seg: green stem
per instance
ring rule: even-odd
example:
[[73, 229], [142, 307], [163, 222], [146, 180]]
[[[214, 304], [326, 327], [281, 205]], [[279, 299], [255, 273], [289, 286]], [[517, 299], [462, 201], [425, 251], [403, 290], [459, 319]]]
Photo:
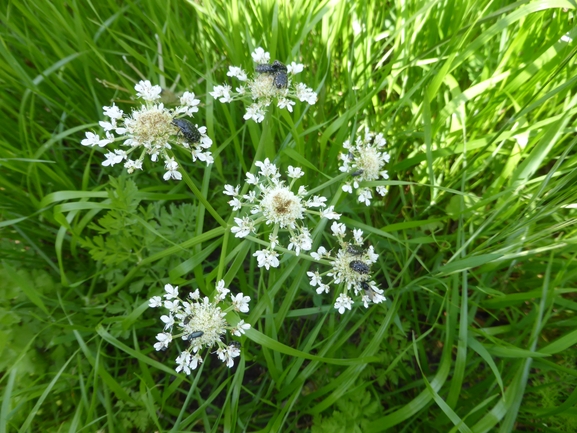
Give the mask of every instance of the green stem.
[[227, 228], [228, 225], [210, 204], [207, 200], [202, 194], [201, 192], [196, 186], [186, 171], [180, 170], [184, 180], [189, 187], [193, 193], [204, 206], [207, 210], [216, 220], [222, 227]]
[[[342, 180], [349, 176], [349, 173], [342, 173], [338, 175], [316, 187], [308, 191], [308, 195], [311, 195], [319, 191], [321, 191], [331, 185], [335, 183], [342, 182]], [[339, 190], [340, 192], [340, 187]]]

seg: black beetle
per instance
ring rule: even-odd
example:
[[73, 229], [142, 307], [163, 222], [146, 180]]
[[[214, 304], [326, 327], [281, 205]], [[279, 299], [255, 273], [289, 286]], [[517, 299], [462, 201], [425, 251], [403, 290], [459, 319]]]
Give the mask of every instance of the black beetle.
[[349, 263], [349, 267], [354, 271], [361, 274], [368, 274], [370, 270], [369, 266], [363, 262], [358, 260], [354, 260]]
[[360, 256], [363, 255], [364, 251], [361, 249], [353, 245], [348, 245], [347, 248], [347, 252], [351, 254], [356, 256]]
[[189, 340], [191, 340], [197, 338], [198, 338], [204, 335], [204, 332], [202, 331], [196, 331], [192, 333], [188, 336]]
[[276, 60], [271, 64], [260, 64], [256, 66], [255, 71], [259, 73], [263, 73], [274, 74], [281, 72], [287, 73], [287, 68], [284, 64], [277, 60]]
[[273, 85], [279, 89], [288, 87], [287, 67], [284, 64], [277, 60], [276, 60], [271, 64], [260, 64], [256, 66], [255, 71], [258, 73], [274, 74]]
[[196, 126], [189, 121], [185, 119], [173, 119], [171, 123], [179, 128], [179, 133], [181, 133], [189, 143], [196, 143], [200, 142], [201, 135]]
[[268, 64], [260, 64], [256, 66], [255, 71], [258, 73], [267, 73], [272, 74], [276, 72], [276, 70], [272, 65]]
[[286, 72], [284, 72], [280, 71], [275, 74], [274, 78], [273, 83], [278, 89], [285, 88], [288, 86], [288, 78]]
[[284, 64], [277, 60], [275, 60], [272, 65], [276, 72], [282, 72], [286, 73], [287, 72], [287, 68]]

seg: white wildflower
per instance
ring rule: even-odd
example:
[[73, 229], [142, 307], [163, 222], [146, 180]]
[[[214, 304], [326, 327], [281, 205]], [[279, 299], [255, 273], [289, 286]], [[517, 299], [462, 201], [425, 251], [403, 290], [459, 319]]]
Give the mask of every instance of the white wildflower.
[[296, 104], [294, 101], [290, 100], [287, 98], [282, 97], [278, 99], [277, 106], [282, 109], [285, 108], [290, 112], [292, 113], [293, 112], [293, 108], [292, 107]]
[[225, 85], [220, 86], [216, 86], [214, 87], [213, 92], [209, 92], [214, 98], [219, 100], [222, 103], [228, 103], [232, 101], [231, 93], [229, 92], [233, 89], [230, 86], [225, 84]]
[[308, 87], [302, 83], [298, 83], [295, 90], [295, 96], [302, 102], [306, 102], [310, 105], [314, 105], [317, 100], [317, 93], [312, 89]]
[[133, 173], [136, 170], [141, 170], [142, 168], [142, 162], [143, 161], [139, 160], [134, 161], [134, 160], [129, 159], [125, 162], [124, 166], [129, 174]]
[[381, 185], [376, 187], [376, 190], [379, 195], [384, 196], [387, 194], [387, 190], [386, 187]]
[[246, 121], [252, 118], [255, 122], [260, 123], [264, 120], [265, 114], [265, 113], [262, 106], [258, 104], [253, 104], [248, 107], [246, 112], [243, 117]]
[[[174, 339], [180, 339], [184, 341], [187, 347], [176, 359], [176, 372], [184, 371], [188, 376], [204, 360], [200, 353], [203, 349], [209, 352], [216, 344], [218, 357], [230, 368], [234, 365], [233, 358], [240, 356], [240, 349], [234, 344], [227, 344], [222, 341], [226, 333], [240, 337], [251, 326], [240, 319], [236, 326], [231, 326], [225, 318], [228, 312], [234, 311], [241, 312], [248, 312], [250, 297], [245, 296], [241, 293], [235, 296], [231, 295], [232, 304], [224, 304], [225, 297], [230, 291], [225, 285], [224, 279], [217, 283], [216, 290], [216, 295], [212, 301], [209, 297], [201, 297], [198, 290], [191, 293], [184, 299], [179, 298], [178, 287], [174, 287], [169, 284], [165, 285], [165, 296], [164, 307], [169, 309], [169, 314], [161, 316], [165, 332], [157, 334], [154, 346], [156, 350], [165, 350]], [[149, 307], [154, 308], [161, 306], [161, 296], [154, 296], [149, 301]]]
[[241, 218], [235, 217], [234, 220], [237, 225], [231, 228], [231, 232], [238, 238], [243, 238], [249, 235], [250, 233], [255, 231], [254, 222], [250, 217], [246, 216]]
[[335, 212], [334, 210], [334, 206], [330, 206], [326, 209], [320, 210], [320, 214], [321, 218], [326, 218], [332, 220], [336, 220], [340, 219], [341, 214]]
[[322, 284], [322, 279], [318, 271], [312, 272], [308, 271], [310, 272], [307, 272], [307, 276], [309, 276], [311, 280], [310, 281], [311, 286], [315, 287], [316, 286], [320, 284]]
[[348, 295], [344, 294], [340, 294], [336, 301], [334, 305], [334, 308], [338, 310], [341, 315], [345, 312], [345, 309], [351, 310], [352, 304], [354, 303], [353, 301]]
[[249, 296], [245, 296], [241, 293], [240, 293], [235, 296], [231, 295], [231, 300], [235, 311], [239, 311], [245, 313], [249, 312], [249, 306], [250, 298]]
[[103, 114], [108, 117], [109, 117], [113, 120], [115, 120], [122, 119], [124, 112], [120, 109], [113, 103], [113, 105], [109, 107], [105, 106], [103, 108]]
[[358, 201], [367, 205], [368, 206], [370, 205], [370, 201], [372, 198], [372, 194], [370, 189], [368, 188], [365, 188], [361, 189], [357, 197]]
[[360, 229], [353, 229], [353, 237], [356, 244], [362, 244], [363, 240], [363, 231]]
[[231, 291], [229, 289], [225, 287], [225, 282], [224, 280], [220, 280], [217, 284], [216, 288], [217, 294], [217, 296], [215, 296], [215, 301], [219, 302], [225, 299], [227, 294]]
[[163, 295], [165, 299], [169, 300], [178, 298], [179, 293], [178, 290], [178, 286], [175, 287], [170, 284], [166, 284], [164, 288], [164, 289], [166, 293]]
[[251, 325], [247, 323], [244, 322], [244, 320], [240, 320], [236, 326], [231, 330], [232, 334], [239, 337], [245, 334], [246, 330], [250, 329]]
[[270, 54], [260, 47], [251, 54], [256, 65], [254, 74], [248, 74], [239, 66], [230, 66], [226, 76], [240, 80], [243, 86], [236, 87], [234, 92], [229, 84], [217, 85], [210, 94], [216, 99], [223, 103], [228, 103], [234, 100], [244, 100], [248, 105], [243, 118], [247, 120], [251, 119], [258, 123], [264, 120], [266, 109], [276, 101], [277, 107], [293, 112], [293, 107], [297, 100], [313, 105], [317, 100], [317, 93], [302, 83], [292, 83], [292, 77], [303, 71], [304, 65], [292, 61], [287, 67], [276, 59], [271, 65], [270, 60]]
[[259, 181], [259, 178], [251, 173], [247, 172], [246, 175], [247, 175], [246, 179], [246, 183], [248, 184], [257, 185]]
[[231, 206], [234, 211], [240, 210], [242, 206], [242, 202], [241, 201], [238, 197], [234, 197], [232, 200], [228, 201], [229, 205]]
[[234, 187], [231, 185], [228, 184], [226, 185], [223, 194], [235, 197], [239, 194], [239, 186]]
[[169, 330], [171, 331], [174, 324], [174, 317], [170, 314], [168, 315], [163, 315], [160, 317], [161, 321], [165, 323], [164, 330]]
[[[259, 226], [270, 227], [271, 233], [269, 237], [270, 246], [261, 250], [253, 255], [258, 259], [259, 267], [277, 267], [279, 263], [278, 254], [273, 250], [279, 245], [286, 245], [287, 250], [293, 250], [297, 256], [303, 251], [309, 251], [312, 247], [312, 237], [307, 225], [309, 219], [306, 215], [319, 215], [323, 218], [339, 219], [340, 217], [331, 206], [325, 214], [314, 209], [326, 207], [326, 198], [321, 196], [308, 197], [307, 187], [299, 186], [296, 193], [291, 189], [294, 184], [294, 180], [288, 186], [281, 178], [281, 174], [277, 167], [268, 158], [263, 161], [258, 161], [254, 163], [258, 170], [258, 174], [247, 173], [246, 182], [256, 188], [239, 197], [240, 186], [225, 185], [224, 194], [234, 197], [228, 202], [235, 211], [246, 207], [250, 216], [246, 215], [235, 217], [235, 225], [230, 230], [237, 237], [245, 237], [252, 233], [256, 233]], [[288, 177], [295, 179], [301, 178], [304, 174], [302, 169], [298, 167], [288, 166]], [[283, 242], [278, 236], [279, 230], [288, 231], [288, 245]]]
[[115, 149], [114, 152], [110, 152], [105, 155], [106, 159], [106, 160], [102, 162], [103, 167], [104, 166], [112, 166], [116, 164], [121, 163], [125, 158], [126, 160], [127, 156], [126, 152], [119, 149]]
[[342, 190], [345, 192], [350, 193], [352, 193], [353, 190], [351, 184], [347, 183], [342, 186]]
[[167, 171], [163, 176], [164, 180], [167, 180], [171, 179], [180, 180], [182, 179], [182, 175], [178, 170], [179, 167], [177, 162], [172, 158], [166, 158], [165, 163], [165, 168]]
[[308, 206], [313, 207], [325, 207], [327, 199], [325, 197], [321, 196], [313, 196], [308, 202]]
[[177, 367], [175, 368], [176, 372], [184, 371], [187, 375], [191, 375], [191, 368], [192, 354], [187, 351], [183, 351], [176, 359]]
[[[181, 105], [185, 106], [196, 107], [197, 107], [200, 102], [200, 100], [196, 98], [194, 93], [192, 92], [185, 91], [181, 97], [180, 98]], [[195, 112], [197, 112], [199, 108], [196, 108]]]
[[[343, 191], [348, 193], [352, 193], [354, 189], [358, 189], [357, 201], [369, 206], [373, 197], [371, 188], [367, 187], [361, 187], [362, 182], [385, 180], [389, 179], [388, 171], [384, 170], [384, 166], [390, 161], [390, 155], [384, 149], [387, 143], [382, 133], [376, 134], [365, 128], [363, 134], [359, 133], [353, 144], [348, 140], [343, 143], [343, 148], [347, 151], [340, 154], [339, 158], [341, 162], [339, 170], [343, 172], [347, 172], [351, 174], [352, 180], [346, 182], [342, 187]], [[387, 191], [385, 185], [378, 185], [375, 189], [380, 196], [385, 196]]]
[[160, 93], [162, 92], [162, 88], [160, 86], [156, 85], [153, 86], [149, 80], [141, 81], [135, 85], [135, 89], [137, 92], [137, 97], [138, 97], [146, 101], [154, 101], [160, 98]]
[[260, 64], [268, 63], [270, 60], [270, 54], [260, 47], [259, 47], [255, 49], [255, 50], [251, 55], [253, 59], [254, 62]]
[[228, 73], [227, 71], [227, 76], [234, 77], [235, 77], [241, 81], [246, 81], [248, 78], [246, 72], [239, 67], [231, 66], [230, 65]]
[[153, 345], [156, 351], [160, 351], [161, 350], [166, 349], [172, 340], [172, 335], [169, 333], [161, 333], [157, 334], [156, 339], [159, 341]]
[[162, 298], [159, 296], [153, 296], [149, 301], [149, 307], [152, 308], [156, 308], [162, 306]]
[[231, 368], [234, 364], [233, 358], [240, 356], [240, 349], [233, 345], [231, 345], [227, 347], [219, 347], [216, 352], [218, 357], [222, 362], [226, 363], [227, 367]]
[[[346, 227], [341, 223], [333, 222], [331, 229], [340, 247], [336, 253], [328, 252], [322, 245], [315, 253], [311, 253], [311, 257], [318, 261], [329, 262], [331, 269], [321, 274], [318, 270], [307, 272], [312, 287], [316, 287], [317, 294], [329, 293], [329, 286], [334, 285], [340, 287], [340, 293], [334, 306], [342, 314], [346, 309], [350, 310], [353, 303], [350, 294], [361, 297], [361, 301], [367, 308], [370, 303], [378, 304], [386, 300], [383, 292], [371, 278], [371, 266], [376, 263], [379, 257], [375, 252], [372, 245], [367, 248], [364, 247], [364, 239], [362, 230], [358, 229], [353, 230], [353, 242], [346, 241]], [[329, 280], [326, 284], [323, 280], [326, 276]]]
[[180, 301], [181, 300], [177, 299], [173, 301], [171, 300], [165, 300], [163, 304], [164, 308], [172, 312], [175, 312], [179, 310], [180, 307], [181, 309]]
[[316, 290], [317, 294], [328, 293], [329, 293], [330, 286], [327, 284], [321, 283]]
[[346, 226], [342, 223], [337, 223], [335, 220], [331, 226], [331, 230], [335, 236], [339, 237], [339, 238], [344, 236], [346, 232]]
[[315, 260], [319, 261], [326, 255], [328, 255], [328, 253], [325, 247], [322, 246], [318, 248], [317, 252], [313, 252], [310, 254]]
[[276, 251], [268, 249], [265, 249], [257, 251], [252, 255], [257, 258], [257, 262], [259, 267], [265, 267], [268, 271], [270, 267], [277, 268], [280, 263], [278, 259], [278, 254]]
[[[167, 171], [163, 176], [166, 180], [170, 179], [181, 180], [182, 176], [171, 152], [172, 146], [176, 145], [191, 151], [192, 161], [200, 160], [208, 165], [213, 162], [212, 154], [208, 149], [212, 146], [212, 141], [206, 134], [206, 127], [195, 125], [185, 119], [176, 116], [191, 116], [198, 111], [200, 100], [196, 99], [194, 93], [184, 92], [180, 99], [181, 104], [173, 109], [168, 109], [161, 103], [154, 103], [160, 98], [161, 86], [154, 86], [148, 81], [140, 81], [135, 87], [138, 97], [145, 101], [128, 115], [115, 105], [103, 107], [103, 114], [111, 120], [98, 122], [105, 132], [104, 139], [92, 132], [86, 132], [86, 138], [81, 141], [81, 145], [105, 147], [119, 140], [127, 150], [115, 149], [106, 153], [102, 166], [113, 166], [125, 161], [124, 166], [129, 173], [142, 169], [144, 158], [148, 155], [153, 163], [163, 159]], [[132, 159], [132, 155], [136, 155], [136, 159]]]
[[303, 170], [299, 167], [297, 167], [289, 166], [288, 169], [287, 176], [291, 178], [297, 179], [301, 177], [305, 174]]
[[304, 65], [302, 64], [298, 64], [293, 61], [288, 65], [287, 66], [287, 72], [294, 75], [295, 74], [297, 74], [303, 71], [304, 67]]
[[300, 233], [294, 233], [290, 238], [290, 242], [287, 249], [291, 250], [294, 249], [297, 256], [299, 255], [301, 250], [308, 251], [312, 248], [312, 238], [307, 228], [303, 228]]
[[100, 138], [99, 135], [93, 133], [89, 131], [85, 133], [86, 137], [86, 138], [81, 141], [82, 146], [91, 146], [91, 147], [96, 145], [100, 142]]

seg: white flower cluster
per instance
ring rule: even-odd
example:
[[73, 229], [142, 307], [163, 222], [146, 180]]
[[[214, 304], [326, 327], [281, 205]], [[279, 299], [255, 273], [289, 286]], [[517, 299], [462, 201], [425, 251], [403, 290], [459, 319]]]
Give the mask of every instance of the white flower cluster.
[[291, 181], [289, 186], [285, 185], [284, 181], [280, 180], [280, 173], [276, 165], [271, 163], [267, 157], [264, 162], [258, 161], [254, 164], [260, 169], [257, 175], [247, 173], [246, 183], [255, 187], [249, 193], [241, 195], [239, 186], [225, 185], [224, 194], [233, 198], [228, 202], [235, 211], [245, 207], [249, 208], [251, 216], [235, 217], [236, 225], [230, 230], [239, 238], [247, 237], [250, 233], [256, 233], [257, 226], [262, 223], [273, 226], [269, 238], [270, 246], [255, 253], [259, 267], [279, 267], [278, 253], [274, 249], [279, 244], [278, 235], [279, 229], [288, 230], [290, 238], [288, 246], [288, 250], [294, 250], [297, 256], [301, 251], [309, 251], [312, 247], [312, 238], [309, 230], [305, 224], [305, 213], [314, 214], [324, 218], [338, 220], [341, 216], [335, 212], [333, 206], [326, 207], [326, 198], [322, 196], [314, 196], [310, 197], [305, 187], [301, 185], [296, 193], [291, 190], [296, 180], [304, 175], [302, 168], [289, 166], [287, 174]]
[[[293, 84], [292, 77], [303, 71], [304, 65], [293, 62], [286, 66], [277, 61], [271, 65], [267, 65], [270, 61], [270, 54], [259, 47], [251, 54], [257, 66], [254, 74], [250, 77], [242, 68], [235, 66], [230, 66], [227, 75], [231, 77], [236, 77], [242, 84], [233, 90], [231, 86], [227, 84], [215, 86], [210, 94], [222, 103], [228, 103], [239, 99], [252, 100], [252, 104], [248, 106], [244, 116], [245, 120], [252, 119], [259, 124], [264, 120], [266, 108], [275, 100], [278, 107], [292, 112], [295, 104], [294, 98], [312, 105], [317, 102], [317, 93], [302, 83]], [[278, 79], [280, 74], [283, 79]]]
[[[367, 187], [359, 188], [360, 182], [367, 181], [372, 181], [389, 178], [387, 170], [383, 170], [384, 165], [389, 162], [390, 156], [387, 152], [383, 151], [386, 141], [382, 133], [376, 134], [371, 132], [366, 127], [364, 138], [359, 136], [353, 144], [348, 140], [343, 143], [343, 148], [347, 150], [347, 153], [340, 153], [341, 164], [339, 168], [340, 172], [349, 172], [353, 177], [352, 181], [347, 182], [342, 188], [346, 193], [352, 193], [353, 189], [359, 189], [358, 196], [358, 201], [364, 203], [368, 206], [373, 197], [371, 188]], [[382, 196], [386, 195], [387, 191], [385, 186], [380, 185], [376, 187], [377, 193]]]
[[[155, 162], [160, 158], [164, 161], [166, 172], [163, 176], [165, 180], [171, 179], [180, 180], [183, 175], [178, 171], [179, 165], [167, 151], [171, 149], [171, 144], [179, 145], [191, 151], [193, 161], [200, 160], [208, 165], [214, 161], [211, 152], [207, 150], [211, 147], [212, 141], [206, 134], [206, 127], [195, 125], [184, 119], [177, 119], [176, 116], [191, 116], [198, 111], [200, 100], [196, 99], [194, 93], [184, 92], [180, 99], [181, 105], [169, 110], [161, 103], [156, 103], [160, 96], [162, 90], [160, 86], [152, 85], [148, 80], [139, 82], [135, 87], [138, 97], [145, 101], [139, 108], [127, 115], [115, 105], [103, 107], [104, 115], [111, 120], [98, 122], [104, 131], [104, 138], [91, 132], [86, 132], [86, 138], [81, 141], [81, 145], [104, 147], [117, 141], [122, 141], [127, 150], [114, 149], [105, 155], [106, 159], [101, 165], [106, 166], [111, 166], [125, 161], [124, 166], [129, 173], [142, 169], [143, 161], [146, 155], [150, 155], [150, 159]], [[131, 159], [132, 152], [137, 152], [137, 158]], [[177, 123], [182, 126], [177, 127]]]
[[[378, 288], [375, 282], [371, 280], [370, 271], [370, 266], [377, 261], [379, 256], [374, 252], [374, 248], [370, 246], [365, 250], [363, 246], [364, 242], [362, 230], [358, 229], [353, 230], [353, 242], [345, 241], [346, 229], [344, 224], [334, 221], [330, 229], [340, 244], [340, 248], [334, 257], [322, 246], [315, 252], [311, 253], [312, 257], [319, 261], [328, 261], [331, 265], [331, 270], [321, 274], [317, 271], [313, 272], [307, 272], [312, 286], [316, 288], [318, 294], [329, 293], [330, 284], [340, 285], [345, 288], [339, 295], [334, 305], [341, 315], [346, 309], [351, 310], [354, 300], [348, 295], [352, 291], [355, 296], [361, 295], [361, 300], [366, 308], [372, 303], [378, 304], [386, 300], [382, 289]], [[331, 279], [327, 284], [323, 282], [324, 275]]]
[[240, 336], [252, 326], [240, 320], [236, 326], [230, 326], [224, 317], [230, 311], [248, 313], [250, 297], [240, 293], [235, 296], [230, 295], [231, 305], [222, 310], [220, 305], [230, 291], [225, 286], [224, 280], [220, 280], [216, 288], [217, 293], [212, 301], [207, 297], [201, 298], [198, 288], [185, 299], [179, 298], [178, 286], [174, 287], [169, 284], [165, 285], [164, 301], [161, 296], [153, 296], [149, 301], [149, 307], [154, 308], [162, 306], [168, 310], [168, 315], [162, 315], [160, 319], [164, 324], [164, 332], [157, 334], [154, 347], [157, 351], [166, 349], [173, 339], [181, 338], [188, 347], [176, 359], [176, 372], [184, 371], [188, 376], [203, 360], [199, 353], [200, 349], [218, 346], [216, 351], [218, 358], [230, 368], [234, 365], [234, 358], [240, 355], [239, 343], [234, 341], [227, 345], [221, 340], [226, 331], [236, 336]]

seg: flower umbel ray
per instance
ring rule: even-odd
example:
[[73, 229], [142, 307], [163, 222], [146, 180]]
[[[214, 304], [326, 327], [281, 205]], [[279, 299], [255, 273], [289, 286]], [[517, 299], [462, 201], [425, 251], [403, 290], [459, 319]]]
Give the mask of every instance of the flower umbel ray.
[[252, 327], [242, 319], [234, 326], [230, 325], [225, 317], [229, 311], [233, 311], [245, 313], [249, 312], [250, 297], [240, 293], [234, 296], [230, 295], [230, 302], [225, 302], [227, 295], [230, 291], [226, 286], [223, 279], [217, 283], [216, 293], [212, 300], [208, 297], [201, 297], [198, 288], [183, 298], [179, 297], [178, 286], [174, 287], [169, 284], [164, 285], [165, 294], [161, 296], [154, 296], [149, 301], [150, 308], [164, 307], [168, 312], [160, 318], [164, 325], [164, 330], [156, 336], [157, 342], [153, 345], [157, 351], [166, 349], [174, 339], [180, 338], [187, 347], [176, 359], [176, 372], [184, 371], [188, 376], [203, 360], [200, 352], [217, 346], [216, 352], [220, 360], [224, 362], [230, 369], [234, 364], [234, 358], [240, 356], [240, 344], [234, 340], [226, 344], [223, 340], [227, 333], [239, 337]]
[[[253, 233], [257, 236], [257, 229], [263, 227], [270, 227], [269, 238], [269, 247], [257, 251], [254, 255], [257, 259], [259, 267], [278, 267], [279, 263], [278, 254], [275, 247], [286, 245], [287, 250], [293, 250], [297, 256], [303, 251], [309, 251], [312, 247], [312, 236], [307, 224], [307, 216], [337, 220], [341, 217], [336, 213], [333, 206], [326, 206], [326, 198], [318, 195], [310, 196], [305, 186], [295, 187], [295, 182], [305, 174], [301, 168], [289, 166], [286, 176], [291, 179], [288, 185], [281, 179], [281, 175], [277, 167], [268, 158], [263, 161], [258, 161], [254, 164], [259, 168], [258, 174], [246, 173], [246, 183], [254, 187], [246, 194], [240, 194], [240, 186], [225, 185], [224, 194], [231, 197], [229, 203], [234, 210], [241, 211], [241, 216], [234, 218], [236, 225], [231, 228], [231, 232], [238, 238], [244, 238]], [[280, 231], [288, 232], [288, 244], [278, 238]]]

